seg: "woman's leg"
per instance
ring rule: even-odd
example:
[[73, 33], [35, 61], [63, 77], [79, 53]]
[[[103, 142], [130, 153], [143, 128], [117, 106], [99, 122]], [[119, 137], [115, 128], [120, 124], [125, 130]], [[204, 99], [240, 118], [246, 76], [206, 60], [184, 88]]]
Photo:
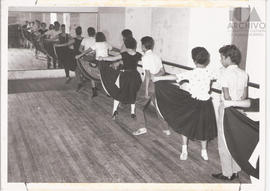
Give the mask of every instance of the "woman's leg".
[[202, 149], [201, 151], [201, 155], [204, 160], [208, 160], [207, 149], [207, 141], [205, 140], [206, 141], [201, 141], [201, 145]]
[[187, 146], [188, 138], [186, 136], [182, 135], [182, 151], [180, 156], [180, 160], [187, 160], [188, 154], [187, 150]]
[[96, 84], [94, 80], [91, 80], [92, 92], [92, 97], [96, 97], [98, 95], [97, 90]]
[[69, 83], [71, 79], [69, 73], [69, 68], [66, 63], [63, 63], [63, 61], [59, 61], [59, 63], [61, 63], [64, 67], [66, 78], [66, 83]]
[[114, 121], [115, 119], [118, 114], [118, 113], [117, 109], [120, 102], [116, 100], [114, 100], [113, 107], [113, 113], [112, 117]]
[[135, 109], [135, 103], [133, 104], [131, 104], [131, 118], [136, 118]]

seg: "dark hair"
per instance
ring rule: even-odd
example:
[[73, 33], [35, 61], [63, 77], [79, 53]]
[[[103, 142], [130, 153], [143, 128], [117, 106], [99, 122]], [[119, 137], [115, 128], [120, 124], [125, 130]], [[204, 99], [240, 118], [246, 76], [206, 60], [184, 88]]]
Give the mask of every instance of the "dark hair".
[[78, 28], [77, 26], [75, 30], [76, 34], [77, 35], [81, 35], [82, 33], [82, 29], [79, 25]]
[[130, 38], [126, 38], [124, 41], [124, 45], [125, 43], [126, 48], [131, 49], [136, 49], [137, 45], [137, 43], [135, 39], [132, 37], [128, 37]]
[[237, 65], [239, 65], [241, 61], [241, 53], [239, 49], [234, 45], [228, 45], [224, 46], [219, 49], [219, 53], [225, 57], [225, 58], [230, 57], [231, 61]]
[[151, 51], [154, 47], [154, 42], [153, 38], [149, 36], [146, 36], [141, 39], [141, 44], [145, 46], [144, 47], [148, 50], [151, 49]]
[[57, 25], [60, 26], [60, 23], [57, 21], [55, 21], [54, 24], [55, 27]]
[[50, 24], [49, 27], [50, 30], [54, 29], [54, 25], [52, 24]]
[[210, 60], [210, 55], [208, 51], [203, 47], [196, 47], [194, 48], [193, 48], [191, 52], [193, 61], [199, 64], [207, 66], [209, 64]]
[[133, 37], [132, 31], [128, 29], [126, 29], [121, 32], [121, 33], [124, 38], [125, 38]]
[[88, 34], [88, 36], [93, 37], [95, 36], [96, 32], [94, 28], [93, 27], [89, 27], [87, 30]]
[[106, 38], [104, 34], [105, 33], [99, 32], [96, 33], [96, 39], [95, 37], [97, 43], [98, 42], [105, 42], [106, 40]]
[[62, 23], [61, 28], [66, 26], [64, 25], [66, 24], [63, 24]]
[[43, 22], [42, 21], [41, 26], [45, 26], [46, 27], [47, 26], [45, 22]]

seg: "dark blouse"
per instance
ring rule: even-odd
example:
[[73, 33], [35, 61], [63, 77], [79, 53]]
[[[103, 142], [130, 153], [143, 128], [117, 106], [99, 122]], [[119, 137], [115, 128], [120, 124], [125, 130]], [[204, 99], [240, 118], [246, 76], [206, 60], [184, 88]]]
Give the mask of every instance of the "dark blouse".
[[139, 53], [137, 51], [135, 55], [131, 55], [127, 52], [122, 52], [121, 54], [123, 62], [123, 65], [121, 69], [128, 70], [137, 70], [138, 63], [141, 59], [142, 55]]
[[74, 47], [74, 51], [76, 55], [79, 55], [80, 54], [79, 47], [80, 49], [80, 45], [81, 43], [83, 38], [81, 39], [79, 39], [75, 37], [74, 40], [75, 38]]
[[60, 44], [63, 44], [68, 42], [69, 38], [68, 34], [65, 34], [64, 36], [60, 33], [58, 36], [58, 37]]

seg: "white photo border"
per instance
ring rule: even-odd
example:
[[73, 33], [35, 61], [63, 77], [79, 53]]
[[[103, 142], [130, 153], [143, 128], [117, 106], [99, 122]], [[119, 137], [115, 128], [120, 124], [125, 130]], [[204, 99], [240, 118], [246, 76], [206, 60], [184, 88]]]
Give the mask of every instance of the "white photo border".
[[[95, 0], [88, 2], [81, 0], [26, 0], [22, 1], [18, 0], [2, 0], [1, 3], [1, 81], [1, 167], [1, 191], [8, 191], [15, 188], [28, 190], [34, 191], [57, 190], [74, 190], [78, 191], [83, 190], [89, 190], [93, 191], [98, 190], [113, 190], [118, 191], [127, 190], [131, 191], [136, 190], [153, 190], [157, 191], [162, 190], [178, 191], [185, 190], [235, 190], [239, 190], [239, 184], [128, 184], [130, 183], [123, 184], [107, 183], [103, 184], [99, 183], [93, 184], [84, 184], [78, 183], [70, 184], [66, 183], [60, 184], [38, 183], [30, 183], [26, 185], [23, 183], [17, 185], [13, 185], [7, 182], [8, 162], [7, 150], [8, 134], [7, 130], [8, 114], [8, 60], [8, 41], [7, 31], [8, 21], [8, 11], [9, 7], [46, 7], [50, 6], [59, 7], [68, 7], [70, 8], [78, 6], [85, 7], [97, 7], [106, 6], [111, 7], [123, 6], [138, 7], [142, 6], [157, 7], [223, 7], [231, 6], [233, 7], [240, 6], [251, 6], [267, 3], [268, 8], [270, 8], [269, 1], [259, 0], [247, 1], [249, 0], [240, 0], [228, 1], [223, 0], [217, 1], [211, 0], [190, 0], [171, 0], [173, 1], [160, 0]], [[268, 185], [265, 188], [265, 184], [269, 181], [268, 171], [269, 173], [269, 165], [266, 165], [266, 159], [270, 158], [269, 152], [265, 152], [270, 140], [266, 139], [266, 132], [268, 138], [270, 135], [269, 130], [266, 130], [266, 115], [269, 110], [269, 102], [266, 101], [268, 97], [270, 88], [269, 83], [270, 78], [267, 74], [269, 74], [270, 70], [266, 63], [269, 61], [269, 53], [268, 56], [265, 60], [265, 77], [265, 82], [260, 85], [260, 108], [261, 112], [260, 133], [260, 141], [262, 145], [262, 156], [260, 156], [260, 184], [242, 184], [242, 190], [259, 190], [259, 188], [270, 189]], [[268, 28], [267, 33], [268, 46], [265, 50], [269, 52], [269, 26], [267, 25]], [[270, 16], [266, 11], [266, 23], [270, 24]]]

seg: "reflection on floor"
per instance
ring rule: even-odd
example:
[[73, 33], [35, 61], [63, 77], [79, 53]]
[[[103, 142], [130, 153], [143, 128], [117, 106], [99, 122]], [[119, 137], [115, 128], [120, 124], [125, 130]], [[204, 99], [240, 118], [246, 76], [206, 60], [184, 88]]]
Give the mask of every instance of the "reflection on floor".
[[47, 61], [45, 56], [43, 53], [39, 53], [37, 58], [36, 56], [35, 58], [35, 49], [26, 49], [20, 48], [22, 49], [16, 48], [11, 48], [9, 49], [8, 50], [8, 70], [38, 70], [47, 69]]
[[[209, 161], [203, 161], [200, 156], [200, 143], [190, 141], [189, 148], [189, 157], [187, 161], [179, 161], [180, 147], [180, 136], [174, 132], [169, 136], [162, 133], [163, 124], [153, 116], [150, 120], [148, 133], [140, 136], [133, 136], [132, 131], [144, 126], [142, 107], [145, 103], [142, 94], [142, 88], [138, 97], [136, 113], [137, 113], [137, 120], [130, 118], [130, 107], [126, 105], [121, 105], [119, 116], [114, 122], [111, 118], [112, 108], [112, 98], [108, 97], [100, 90], [99, 96], [92, 99], [90, 84], [78, 93], [76, 89], [76, 83], [74, 79], [68, 85], [63, 77], [56, 79], [24, 80], [9, 81], [8, 110], [8, 182], [108, 182], [112, 183], [121, 182], [134, 182], [148, 183], [152, 182], [171, 183], [218, 183], [222, 182], [211, 178], [211, 173], [220, 172], [220, 166], [216, 139], [208, 144]], [[242, 172], [240, 178], [241, 182], [246, 183], [250, 182], [249, 177]], [[235, 179], [234, 183], [239, 182]]]

